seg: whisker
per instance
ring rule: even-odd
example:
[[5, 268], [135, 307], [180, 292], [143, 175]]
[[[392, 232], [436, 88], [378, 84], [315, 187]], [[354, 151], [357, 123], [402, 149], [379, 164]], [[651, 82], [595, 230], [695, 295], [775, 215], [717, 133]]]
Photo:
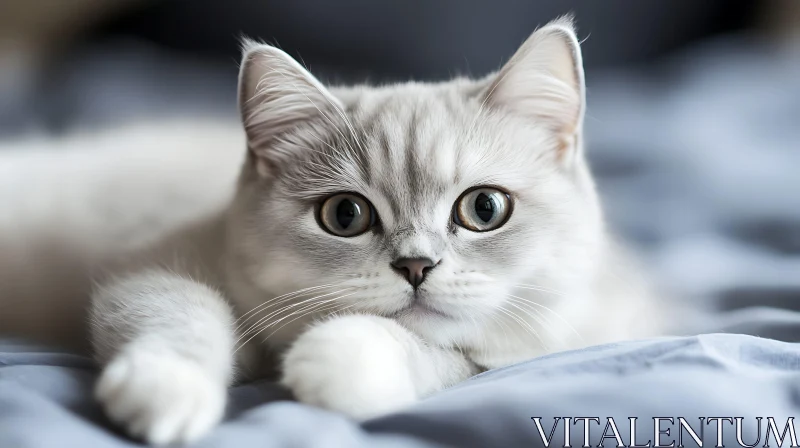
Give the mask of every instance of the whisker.
[[582, 336], [569, 322], [558, 313], [554, 310], [548, 307], [530, 299], [511, 295], [508, 296], [519, 300], [523, 302], [531, 305], [540, 307], [550, 312], [554, 315], [571, 329], [578, 337], [582, 343], [585, 342]]
[[[506, 322], [494, 313], [487, 314], [489, 319], [493, 322], [498, 324], [503, 332], [504, 338], [507, 339], [509, 338], [508, 331], [511, 331], [511, 329]], [[481, 333], [483, 337], [484, 348], [488, 350], [488, 340], [485, 333]]]
[[293, 311], [287, 315], [280, 318], [274, 321], [269, 323], [265, 328], [274, 325], [295, 314], [296, 313], [301, 312], [307, 309], [312, 308], [317, 305], [322, 305], [332, 303], [345, 297], [355, 294], [357, 292], [352, 292], [347, 294], [346, 294], [321, 301], [305, 305], [305, 306]]
[[320, 295], [284, 306], [276, 310], [274, 310], [251, 325], [247, 330], [243, 332], [239, 339], [240, 340], [245, 337], [258, 326], [267, 321], [271, 318], [291, 309], [295, 307], [298, 307], [318, 299], [329, 296], [352, 290], [353, 288], [346, 288], [341, 290]]
[[562, 297], [568, 296], [564, 293], [559, 291], [546, 288], [532, 286], [524, 285], [513, 285], [512, 287], [519, 289], [531, 290], [548, 293]]
[[[233, 352], [235, 353], [243, 347], [247, 345], [250, 341], [274, 324], [274, 322], [270, 323], [266, 323], [260, 327], [257, 331], [253, 331], [251, 334], [245, 334], [239, 339], [235, 345], [238, 345], [238, 348]], [[314, 303], [307, 307], [289, 314], [292, 315], [298, 312], [308, 310], [313, 313], [315, 307], [320, 307], [326, 304], [322, 302]], [[247, 339], [242, 342], [245, 336], [250, 336]]]
[[[534, 308], [522, 308], [522, 305], [530, 305], [520, 301], [518, 301], [510, 296], [508, 296], [511, 300], [507, 303], [524, 313], [524, 315], [528, 316], [535, 320], [538, 325], [539, 325], [551, 335], [554, 335], [553, 326], [551, 322], [541, 311]], [[566, 342], [560, 339], [562, 338], [557, 338], [562, 343]]]
[[247, 336], [258, 327], [269, 321], [269, 320], [295, 308], [301, 307], [309, 303], [327, 296], [334, 295], [341, 292], [347, 291], [347, 289], [342, 290], [319, 295], [296, 302], [285, 305], [273, 310], [248, 327], [245, 331], [242, 331], [239, 340]]
[[[465, 316], [469, 317], [472, 322], [476, 333], [480, 335], [481, 339], [480, 343], [481, 343], [484, 350], [488, 347], [488, 342], [487, 338], [486, 333], [480, 330], [481, 326], [475, 316], [471, 314], [466, 314], [458, 310], [458, 317], [463, 320], [464, 315]], [[461, 305], [468, 308], [479, 309], [479, 307], [469, 303], [464, 303]], [[490, 318], [497, 319], [490, 313], [486, 315]], [[505, 329], [503, 329], [504, 335], [508, 336], [505, 333]], [[499, 319], [496, 321], [502, 323]]]
[[509, 310], [502, 308], [498, 308], [497, 311], [501, 312], [512, 318], [516, 322], [525, 330], [535, 337], [544, 348], [548, 351], [550, 350], [548, 346], [542, 339], [538, 332], [527, 322], [522, 319], [514, 313]]
[[[330, 303], [330, 304], [321, 308], [316, 309], [311, 312], [317, 313], [322, 311], [326, 311], [330, 309], [335, 309], [335, 312], [340, 312], [352, 307], [356, 304], [352, 304], [338, 309], [335, 308], [341, 304], [334, 303]], [[267, 339], [284, 327], [300, 318], [312, 313], [310, 312], [303, 315], [297, 317], [285, 323], [281, 326], [276, 329], [264, 338]], [[342, 298], [347, 296], [338, 297], [337, 300]]]
[[[299, 294], [284, 297], [277, 301], [272, 301], [259, 305], [259, 309], [257, 313], [251, 315], [248, 319], [243, 321], [236, 327], [235, 332], [237, 333], [246, 334], [254, 328], [272, 316], [300, 303], [301, 304], [311, 300], [333, 294], [337, 292], [331, 292], [307, 299], [304, 299], [299, 302], [293, 302], [288, 305], [282, 305], [291, 300], [301, 298], [311, 293], [316, 293], [324, 290], [326, 288], [316, 288], [316, 289]], [[269, 312], [254, 322], [250, 321], [256, 318], [261, 312], [267, 311]], [[279, 308], [269, 311], [271, 307], [266, 305], [271, 305]], [[241, 330], [248, 324], [250, 325], [248, 329], [243, 331]]]
[[545, 316], [539, 317], [538, 315], [530, 314], [532, 312], [539, 312], [539, 310], [533, 308], [523, 309], [520, 305], [524, 304], [528, 305], [524, 302], [518, 301], [515, 296], [510, 296], [510, 295], [506, 297], [510, 299], [507, 303], [517, 309], [524, 313], [524, 315], [528, 316], [535, 320], [537, 324], [541, 326], [546, 329], [549, 329], [549, 321]]
[[326, 305], [337, 305], [333, 303], [356, 292], [354, 292], [337, 297], [319, 302], [309, 304], [302, 308], [295, 310], [288, 315], [267, 324], [254, 333], [233, 352], [235, 353], [247, 344], [254, 338], [267, 329], [298, 313], [303, 313], [283, 325], [268, 335], [267, 339], [286, 325], [310, 314], [321, 311], [326, 308]]
[[[248, 316], [262, 308], [280, 299], [301, 295], [307, 292], [328, 287], [334, 286], [343, 282], [335, 284], [328, 284], [304, 288], [299, 290], [277, 296], [262, 303], [255, 307], [249, 311], [241, 315], [234, 323], [236, 323], [250, 318]], [[237, 331], [239, 328], [237, 326]]]

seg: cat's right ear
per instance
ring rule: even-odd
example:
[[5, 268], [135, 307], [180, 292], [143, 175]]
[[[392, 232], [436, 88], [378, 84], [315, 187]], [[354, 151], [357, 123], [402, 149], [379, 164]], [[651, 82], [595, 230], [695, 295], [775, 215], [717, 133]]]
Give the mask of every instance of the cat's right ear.
[[319, 144], [321, 139], [320, 130], [329, 126], [342, 109], [342, 105], [323, 85], [295, 60], [283, 51], [272, 46], [245, 40], [242, 45], [243, 55], [239, 78], [239, 109], [247, 138], [248, 148], [260, 176], [275, 176], [284, 166]]
[[585, 89], [580, 44], [576, 36], [572, 16], [566, 16], [549, 23], [532, 34], [498, 73], [492, 76], [493, 80], [486, 88], [483, 101], [487, 104], [501, 108], [544, 126], [554, 133], [559, 142], [559, 155], [564, 160], [571, 159], [578, 150], [585, 106]]

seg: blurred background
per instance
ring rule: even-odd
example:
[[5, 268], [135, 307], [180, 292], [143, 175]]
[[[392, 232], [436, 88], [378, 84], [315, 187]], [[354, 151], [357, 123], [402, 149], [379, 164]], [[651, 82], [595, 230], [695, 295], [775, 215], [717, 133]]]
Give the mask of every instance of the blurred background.
[[670, 300], [686, 299], [701, 311], [686, 317], [686, 331], [738, 331], [800, 342], [800, 303], [800, 2], [793, 0], [607, 0], [601, 1], [521, 0], [334, 0], [0, 0], [0, 139], [43, 133], [57, 135], [83, 128], [105, 128], [132, 121], [196, 115], [234, 119], [239, 37], [245, 35], [279, 45], [327, 82], [439, 80], [455, 75], [483, 75], [499, 67], [536, 26], [567, 12], [574, 12], [582, 39], [587, 76], [589, 109], [586, 124], [590, 156], [612, 225], [624, 237], [633, 242]]

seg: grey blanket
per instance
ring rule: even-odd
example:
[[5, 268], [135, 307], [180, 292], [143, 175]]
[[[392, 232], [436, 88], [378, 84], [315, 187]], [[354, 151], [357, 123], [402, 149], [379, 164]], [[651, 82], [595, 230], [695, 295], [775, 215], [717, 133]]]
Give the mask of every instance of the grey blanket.
[[[653, 440], [654, 417], [673, 418], [659, 422], [661, 431], [672, 429], [659, 440], [667, 445], [678, 437], [680, 416], [684, 418], [708, 447], [717, 443], [716, 421], [704, 424], [699, 417], [743, 417], [743, 440], [750, 445], [759, 437], [763, 446], [767, 432], [767, 417], [772, 417], [781, 433], [789, 416], [800, 414], [800, 349], [798, 345], [742, 335], [717, 334], [691, 337], [661, 339], [614, 344], [546, 356], [515, 366], [491, 371], [435, 395], [402, 412], [360, 424], [337, 415], [288, 401], [288, 393], [266, 382], [241, 386], [230, 390], [231, 403], [226, 421], [196, 447], [267, 447], [527, 447], [544, 446], [553, 428], [552, 444], [563, 446], [563, 418], [571, 417], [571, 444], [580, 447], [586, 435], [579, 417], [597, 417], [599, 422], [588, 421], [589, 443], [597, 447], [610, 417], [614, 419], [623, 445], [630, 446], [630, 417], [636, 417], [637, 444]], [[112, 429], [90, 397], [96, 369], [89, 359], [63, 354], [34, 351], [22, 345], [0, 344], [0, 447], [79, 447], [118, 448], [137, 444]], [[737, 446], [734, 424], [723, 421], [722, 444]], [[684, 430], [682, 443], [689, 447], [697, 445]], [[617, 443], [607, 431], [606, 447]], [[769, 446], [777, 446], [773, 432]], [[541, 434], [534, 418], [540, 418]], [[757, 417], [763, 417], [759, 431]]]

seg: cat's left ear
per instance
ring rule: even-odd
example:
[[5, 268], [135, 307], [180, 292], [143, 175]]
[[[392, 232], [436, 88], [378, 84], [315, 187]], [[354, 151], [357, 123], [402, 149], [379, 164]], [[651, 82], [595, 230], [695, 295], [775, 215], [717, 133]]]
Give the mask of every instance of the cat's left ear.
[[551, 22], [536, 31], [526, 40], [509, 61], [495, 76], [483, 93], [485, 101], [490, 105], [504, 108], [545, 126], [555, 133], [558, 139], [560, 156], [566, 156], [578, 146], [585, 106], [585, 88], [580, 45], [575, 33], [572, 17], [568, 16]]
[[278, 175], [290, 164], [299, 158], [306, 156], [322, 141], [329, 126], [333, 126], [342, 114], [343, 106], [323, 85], [300, 64], [287, 54], [276, 47], [245, 40], [243, 44], [243, 58], [239, 80], [239, 107], [251, 158], [254, 162], [258, 172], [262, 177]]

